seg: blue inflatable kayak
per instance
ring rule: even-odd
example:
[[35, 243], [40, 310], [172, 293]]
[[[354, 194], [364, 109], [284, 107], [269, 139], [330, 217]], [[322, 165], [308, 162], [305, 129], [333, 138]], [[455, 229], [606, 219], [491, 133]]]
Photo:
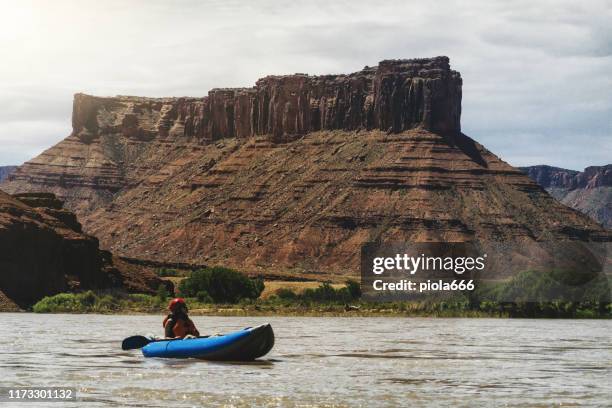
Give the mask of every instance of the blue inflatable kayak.
[[212, 360], [249, 361], [263, 356], [269, 352], [274, 344], [274, 334], [270, 323], [252, 328], [246, 328], [242, 330], [222, 335], [210, 336], [187, 339], [160, 340], [151, 342], [142, 348], [142, 352], [145, 357], [186, 358], [194, 358]]

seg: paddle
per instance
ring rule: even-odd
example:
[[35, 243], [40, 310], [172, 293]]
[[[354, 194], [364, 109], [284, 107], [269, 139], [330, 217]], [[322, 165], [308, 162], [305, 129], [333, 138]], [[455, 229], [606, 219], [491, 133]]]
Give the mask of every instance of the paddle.
[[[181, 340], [180, 338], [174, 339], [170, 339], [164, 338], [158, 339], [150, 337], [140, 335], [136, 335], [124, 339], [122, 342], [122, 349], [127, 350], [138, 349], [143, 347], [152, 342], [163, 341]], [[201, 336], [195, 338], [207, 338], [211, 336]]]
[[122, 343], [122, 349], [125, 350], [137, 349], [141, 348], [145, 346], [151, 342], [156, 341], [156, 339], [139, 335], [135, 335], [124, 339]]

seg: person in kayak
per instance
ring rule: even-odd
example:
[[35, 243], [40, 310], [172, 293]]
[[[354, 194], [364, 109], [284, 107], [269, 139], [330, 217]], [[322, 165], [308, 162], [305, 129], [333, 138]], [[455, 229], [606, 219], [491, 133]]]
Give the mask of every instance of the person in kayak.
[[192, 321], [188, 316], [188, 309], [184, 299], [180, 298], [176, 298], [171, 300], [168, 307], [170, 314], [164, 319], [163, 324], [166, 338], [191, 338], [200, 336], [199, 332]]

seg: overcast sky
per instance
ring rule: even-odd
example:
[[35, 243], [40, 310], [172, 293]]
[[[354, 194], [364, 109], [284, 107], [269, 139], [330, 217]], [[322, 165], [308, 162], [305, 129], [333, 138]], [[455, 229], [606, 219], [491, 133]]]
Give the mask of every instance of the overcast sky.
[[0, 165], [22, 163], [69, 135], [73, 93], [82, 92], [99, 95], [203, 96], [213, 87], [251, 86], [263, 75], [302, 72], [313, 74], [353, 72], [384, 59], [449, 55], [453, 69], [460, 71], [464, 80], [462, 130], [513, 165], [547, 164], [574, 169], [612, 163], [612, 1], [490, 1], [300, 1], [98, 1], [0, 1]]

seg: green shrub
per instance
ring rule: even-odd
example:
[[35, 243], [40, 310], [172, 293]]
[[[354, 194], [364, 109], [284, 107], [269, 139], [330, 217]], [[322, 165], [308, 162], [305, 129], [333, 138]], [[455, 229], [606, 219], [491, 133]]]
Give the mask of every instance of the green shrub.
[[299, 301], [304, 304], [319, 303], [347, 303], [361, 298], [361, 289], [359, 283], [353, 280], [348, 280], [345, 287], [335, 289], [329, 282], [325, 282], [316, 288], [306, 288], [301, 294], [297, 294], [289, 288], [281, 288], [276, 291], [274, 297], [286, 301]]
[[276, 290], [275, 294], [278, 298], [283, 299], [295, 299], [299, 296], [292, 290], [287, 288], [280, 288]]
[[139, 293], [128, 294], [128, 301], [146, 303], [150, 303], [155, 302], [156, 299], [153, 296], [145, 294]]
[[215, 303], [236, 303], [242, 299], [257, 299], [265, 287], [262, 278], [255, 279], [251, 279], [237, 271], [228, 268], [220, 267], [213, 267], [195, 271], [188, 277], [179, 283], [179, 290], [182, 295], [186, 297], [196, 297], [199, 292], [206, 291]]
[[200, 290], [196, 295], [198, 301], [202, 303], [212, 303], [214, 302], [212, 298], [209, 293], [205, 290]]
[[174, 269], [162, 268], [157, 270], [156, 269], [156, 274], [160, 277], [173, 277], [182, 276], [182, 275], [181, 271]]
[[321, 284], [318, 288], [313, 289], [309, 288], [305, 290], [302, 294], [302, 298], [307, 301], [324, 302], [347, 302], [353, 299], [352, 298], [349, 291], [346, 287], [337, 290], [328, 282], [326, 282]]
[[130, 294], [123, 302], [129, 309], [142, 310], [159, 310], [165, 308], [165, 302], [160, 302], [159, 297], [145, 294]]
[[51, 313], [74, 312], [88, 312], [93, 311], [98, 300], [97, 296], [91, 291], [87, 291], [80, 293], [61, 293], [53, 296], [45, 297], [38, 302], [33, 307], [33, 311], [36, 313]]
[[33, 311], [37, 313], [93, 313], [91, 312], [106, 313], [121, 310], [129, 310], [155, 312], [165, 308], [165, 300], [161, 302], [159, 296], [153, 296], [145, 294], [131, 294], [127, 295], [122, 293], [98, 295], [90, 290], [82, 293], [61, 293], [56, 295], [43, 298], [32, 307]]
[[260, 277], [255, 278], [251, 281], [253, 282], [256, 295], [255, 297], [248, 297], [251, 299], [257, 299], [261, 294], [264, 291], [265, 287], [264, 279]]
[[579, 271], [555, 270], [548, 271], [528, 270], [517, 274], [505, 282], [493, 283], [481, 283], [471, 295], [476, 301], [476, 308], [489, 312], [497, 310], [506, 313], [512, 317], [577, 317], [610, 316], [606, 306], [610, 304], [610, 285], [607, 277], [602, 274], [598, 275]]
[[156, 295], [160, 302], [163, 302], [167, 300], [168, 299], [170, 295], [165, 285], [164, 284], [160, 284], [158, 287], [156, 294]]
[[346, 283], [346, 287], [348, 291], [351, 298], [354, 299], [358, 299], [361, 297], [362, 293], [361, 288], [359, 282], [358, 282], [354, 280], [347, 280]]
[[102, 312], [107, 312], [114, 311], [119, 309], [119, 304], [117, 300], [113, 296], [109, 295], [104, 295], [98, 299], [96, 306], [97, 311]]
[[76, 297], [77, 302], [81, 305], [87, 307], [92, 307], [95, 303], [97, 300], [97, 296], [90, 290], [87, 291], [82, 293], [77, 294]]
[[35, 313], [72, 312], [79, 311], [80, 307], [74, 294], [70, 293], [60, 293], [60, 294], [48, 297], [45, 297], [38, 302], [33, 306], [33, 310]]

